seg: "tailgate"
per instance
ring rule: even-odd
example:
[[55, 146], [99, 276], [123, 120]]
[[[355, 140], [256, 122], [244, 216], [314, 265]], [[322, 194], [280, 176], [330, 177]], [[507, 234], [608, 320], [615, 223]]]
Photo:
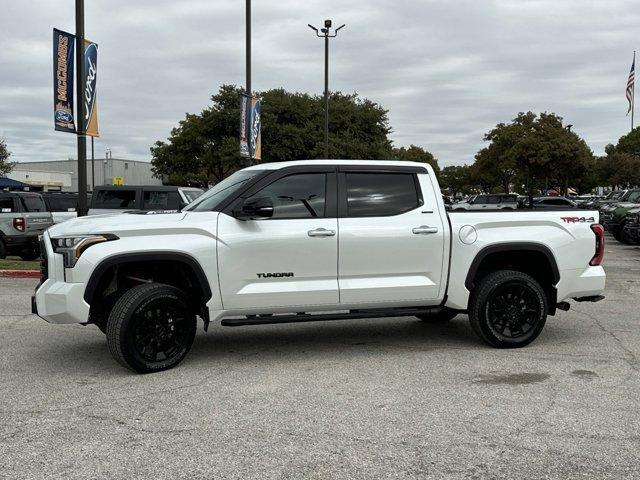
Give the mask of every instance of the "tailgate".
[[37, 213], [23, 213], [26, 223], [26, 229], [25, 233], [35, 235], [39, 235], [43, 233], [47, 228], [53, 225], [52, 215], [48, 212], [44, 213], [37, 212]]

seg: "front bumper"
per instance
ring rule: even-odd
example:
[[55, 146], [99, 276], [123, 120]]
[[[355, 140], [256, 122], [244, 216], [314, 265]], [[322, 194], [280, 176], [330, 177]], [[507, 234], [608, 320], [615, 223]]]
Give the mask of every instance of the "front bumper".
[[43, 260], [42, 269], [43, 275], [40, 283], [36, 288], [35, 294], [32, 298], [32, 313], [36, 314], [48, 322], [58, 324], [87, 323], [89, 315], [89, 306], [83, 299], [85, 283], [67, 283], [65, 280], [62, 256], [53, 252], [48, 234], [46, 232], [42, 238], [41, 247]]

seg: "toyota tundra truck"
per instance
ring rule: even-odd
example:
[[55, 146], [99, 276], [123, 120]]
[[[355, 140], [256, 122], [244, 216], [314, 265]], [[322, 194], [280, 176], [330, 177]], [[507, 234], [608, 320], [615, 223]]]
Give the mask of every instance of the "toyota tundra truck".
[[199, 316], [206, 331], [211, 321], [228, 327], [266, 324], [400, 316], [413, 316], [426, 322], [445, 322], [464, 312], [479, 339], [496, 348], [523, 347], [538, 338], [548, 316], [569, 308], [568, 300], [597, 301], [604, 298], [605, 274], [603, 269], [604, 233], [596, 211], [516, 211], [464, 212], [447, 214], [433, 169], [427, 164], [398, 161], [311, 160], [257, 165], [235, 172], [179, 212], [76, 218], [49, 228], [42, 237], [42, 277], [32, 302], [33, 312], [53, 324], [93, 324], [105, 333], [109, 350], [117, 362], [139, 373], [154, 372], [174, 367], [187, 355], [195, 336]]

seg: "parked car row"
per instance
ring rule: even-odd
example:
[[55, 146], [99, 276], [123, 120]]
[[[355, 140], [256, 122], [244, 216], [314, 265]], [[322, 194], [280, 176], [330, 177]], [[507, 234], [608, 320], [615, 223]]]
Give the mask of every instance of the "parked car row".
[[623, 243], [628, 244], [636, 245], [640, 244], [640, 238], [638, 235], [638, 214], [640, 214], [640, 189], [629, 189], [620, 193], [615, 200], [609, 199], [602, 202], [599, 207], [601, 222], [606, 230], [617, 240]]
[[[4, 259], [7, 255], [17, 255], [26, 260], [33, 260], [39, 256], [38, 237], [49, 227], [76, 217], [78, 206], [78, 194], [70, 192], [10, 192], [0, 191], [0, 259]], [[204, 190], [196, 188], [171, 186], [101, 186], [94, 189], [93, 194], [89, 196], [90, 204], [89, 215], [108, 214], [116, 214], [135, 211], [150, 212], [163, 211], [178, 211], [202, 194]]]
[[577, 203], [567, 198], [558, 196], [540, 197], [534, 197], [530, 207], [529, 197], [515, 194], [483, 194], [469, 197], [467, 200], [460, 201], [447, 206], [450, 211], [512, 210], [530, 208], [541, 210], [563, 210], [577, 208]]

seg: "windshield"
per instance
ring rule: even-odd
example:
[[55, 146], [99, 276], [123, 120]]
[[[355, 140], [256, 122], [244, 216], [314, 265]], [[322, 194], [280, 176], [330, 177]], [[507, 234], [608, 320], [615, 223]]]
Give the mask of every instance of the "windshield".
[[254, 177], [262, 173], [260, 170], [241, 170], [220, 182], [203, 194], [192, 203], [183, 209], [183, 211], [210, 211], [217, 207], [224, 199], [233, 194]]

